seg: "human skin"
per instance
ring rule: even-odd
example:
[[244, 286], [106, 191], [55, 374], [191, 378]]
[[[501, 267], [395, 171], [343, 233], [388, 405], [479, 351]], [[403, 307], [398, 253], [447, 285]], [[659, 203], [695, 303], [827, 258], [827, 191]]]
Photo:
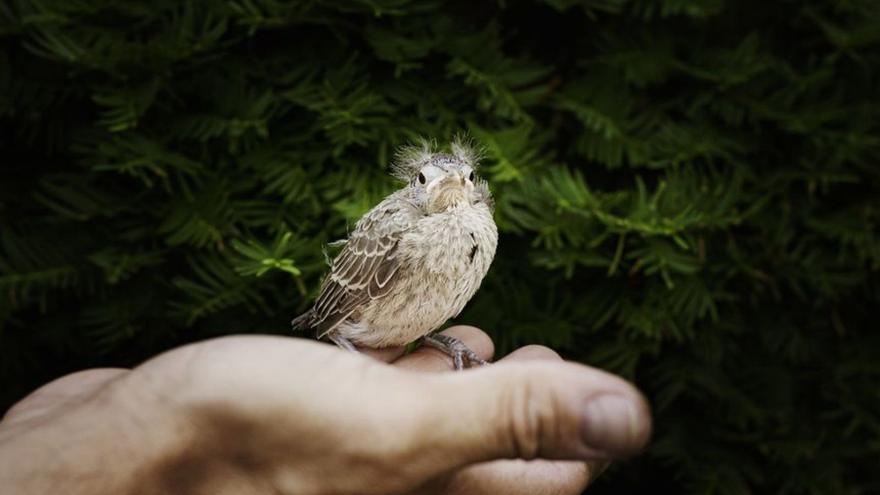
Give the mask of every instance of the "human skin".
[[[562, 361], [551, 349], [535, 346], [524, 347], [489, 366], [453, 373], [450, 358], [428, 347], [403, 356], [402, 348], [353, 354], [324, 344], [295, 338], [238, 335], [192, 344], [164, 353], [131, 370], [95, 369], [68, 375], [42, 387], [11, 408], [0, 424], [0, 486], [17, 494], [379, 494], [579, 494], [612, 459], [636, 454], [647, 444], [651, 428], [649, 408], [640, 393], [626, 381], [596, 369]], [[453, 327], [445, 332], [459, 338], [486, 360], [492, 358], [492, 340], [474, 327]]]

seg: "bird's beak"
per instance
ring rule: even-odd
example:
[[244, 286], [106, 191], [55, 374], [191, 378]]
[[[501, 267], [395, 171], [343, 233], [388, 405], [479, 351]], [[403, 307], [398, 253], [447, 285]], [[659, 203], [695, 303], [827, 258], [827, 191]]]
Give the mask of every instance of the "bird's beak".
[[469, 193], [465, 177], [457, 171], [448, 171], [445, 177], [428, 187], [428, 192], [431, 198], [430, 203], [430, 209], [436, 212], [446, 210], [466, 202]]
[[443, 181], [450, 185], [458, 184], [461, 186], [465, 186], [465, 179], [463, 175], [456, 171], [447, 171], [447, 178]]

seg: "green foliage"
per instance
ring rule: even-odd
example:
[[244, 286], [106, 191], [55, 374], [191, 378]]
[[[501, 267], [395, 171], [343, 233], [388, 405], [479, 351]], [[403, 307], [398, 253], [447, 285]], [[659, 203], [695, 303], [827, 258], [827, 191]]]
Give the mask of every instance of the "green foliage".
[[275, 0], [110, 2], [103, 0], [14, 0], [0, 4], [0, 399], [5, 406], [44, 380], [87, 365], [128, 365], [183, 342], [239, 331], [289, 333], [289, 319], [307, 307], [325, 269], [324, 245], [343, 237], [359, 216], [396, 186], [386, 172], [394, 148], [422, 135], [444, 141], [464, 129], [486, 148], [483, 170], [496, 196], [501, 237], [497, 259], [482, 289], [457, 321], [481, 325], [493, 334], [501, 353], [530, 342], [551, 345], [567, 357], [612, 370], [636, 381], [655, 405], [656, 437], [645, 457], [615, 466], [596, 486], [596, 492], [751, 493], [871, 493], [880, 490], [875, 470], [880, 453], [880, 340], [871, 316], [880, 303], [880, 90], [880, 3], [868, 0], [783, 1], [587, 0], [460, 2], [397, 0], [294, 2]]

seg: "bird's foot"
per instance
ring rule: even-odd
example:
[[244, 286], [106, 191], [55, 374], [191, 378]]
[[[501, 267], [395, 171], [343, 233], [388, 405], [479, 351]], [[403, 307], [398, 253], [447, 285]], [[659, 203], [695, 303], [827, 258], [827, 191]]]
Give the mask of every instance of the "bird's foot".
[[357, 348], [347, 339], [337, 334], [331, 334], [327, 337], [341, 348], [345, 349], [352, 352], [359, 352]]
[[460, 339], [450, 336], [442, 334], [433, 334], [424, 337], [423, 342], [424, 344], [439, 350], [452, 357], [454, 365], [456, 370], [460, 370], [478, 365], [486, 365], [488, 362], [479, 357], [476, 353], [466, 346]]

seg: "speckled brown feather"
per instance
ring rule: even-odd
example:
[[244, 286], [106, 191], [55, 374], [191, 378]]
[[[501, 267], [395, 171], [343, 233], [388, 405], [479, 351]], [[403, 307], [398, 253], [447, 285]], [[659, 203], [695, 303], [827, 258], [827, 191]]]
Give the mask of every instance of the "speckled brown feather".
[[312, 310], [304, 324], [318, 329], [320, 337], [332, 330], [343, 320], [349, 317], [362, 305], [368, 301], [384, 297], [393, 287], [393, 278], [401, 264], [396, 256], [399, 239], [423, 214], [399, 193], [387, 198], [359, 221], [342, 250], [332, 263], [330, 273], [325, 279]]

